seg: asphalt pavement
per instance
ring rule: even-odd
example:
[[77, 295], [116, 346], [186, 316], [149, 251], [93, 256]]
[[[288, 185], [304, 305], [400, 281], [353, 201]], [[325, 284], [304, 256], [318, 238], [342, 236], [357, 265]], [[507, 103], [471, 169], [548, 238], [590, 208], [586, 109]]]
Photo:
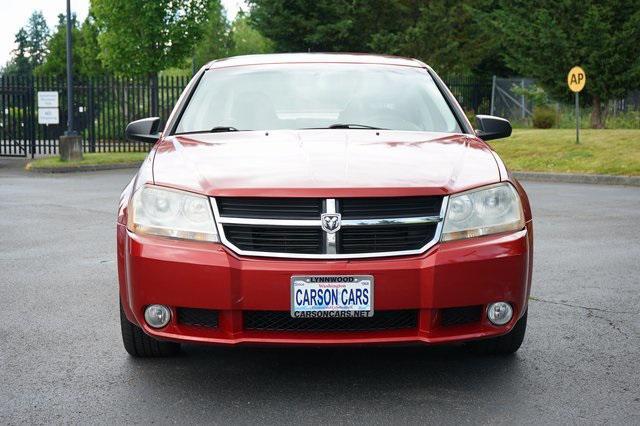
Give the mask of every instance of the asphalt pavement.
[[238, 424], [293, 423], [516, 423], [532, 424], [555, 423], [640, 424], [640, 187], [523, 182], [534, 208], [535, 260], [527, 335], [522, 348], [514, 357], [479, 357], [460, 347], [410, 348], [250, 348], [186, 347], [182, 356], [174, 359], [134, 360], [125, 353], [120, 339], [115, 252], [115, 215], [118, 196], [135, 171], [125, 170], [65, 175], [30, 174], [21, 170], [17, 161], [0, 159], [0, 423], [179, 423]]

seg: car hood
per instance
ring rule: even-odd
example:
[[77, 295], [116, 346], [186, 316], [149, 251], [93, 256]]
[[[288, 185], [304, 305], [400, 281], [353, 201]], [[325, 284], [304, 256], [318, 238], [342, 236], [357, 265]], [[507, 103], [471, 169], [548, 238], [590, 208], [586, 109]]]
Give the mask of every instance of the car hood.
[[499, 169], [491, 149], [482, 141], [467, 135], [404, 131], [323, 129], [319, 130], [298, 130], [237, 132], [168, 136], [158, 144], [153, 163], [153, 177], [156, 184], [189, 190], [209, 195], [228, 196], [311, 196], [324, 197], [447, 194], [500, 181]]

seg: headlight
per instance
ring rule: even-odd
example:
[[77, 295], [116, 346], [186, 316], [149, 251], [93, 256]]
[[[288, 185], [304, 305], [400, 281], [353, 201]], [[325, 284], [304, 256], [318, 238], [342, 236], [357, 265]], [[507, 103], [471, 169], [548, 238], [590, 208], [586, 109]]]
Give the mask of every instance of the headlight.
[[133, 196], [128, 209], [128, 228], [135, 233], [157, 235], [183, 239], [218, 242], [219, 240], [209, 200], [207, 197], [182, 191], [152, 186], [142, 186]]
[[518, 230], [524, 228], [524, 218], [520, 199], [514, 187], [507, 183], [503, 183], [458, 194], [450, 197], [445, 217], [441, 241], [447, 241], [468, 238], [509, 231]]

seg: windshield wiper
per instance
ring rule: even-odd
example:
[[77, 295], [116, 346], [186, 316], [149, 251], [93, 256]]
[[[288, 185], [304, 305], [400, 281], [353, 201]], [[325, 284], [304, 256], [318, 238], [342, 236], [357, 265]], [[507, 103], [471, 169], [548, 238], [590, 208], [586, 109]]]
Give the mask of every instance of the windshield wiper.
[[379, 127], [378, 127], [360, 124], [337, 123], [336, 123], [328, 126], [325, 128], [332, 129], [366, 129], [385, 130], [387, 130]]
[[224, 132], [228, 132], [239, 131], [237, 128], [229, 126], [217, 126], [209, 130], [210, 133]]
[[175, 135], [185, 135], [203, 133], [214, 133], [233, 132], [240, 131], [240, 130], [234, 127], [228, 126], [217, 126], [209, 130], [205, 130], [189, 131], [185, 132], [175, 133]]

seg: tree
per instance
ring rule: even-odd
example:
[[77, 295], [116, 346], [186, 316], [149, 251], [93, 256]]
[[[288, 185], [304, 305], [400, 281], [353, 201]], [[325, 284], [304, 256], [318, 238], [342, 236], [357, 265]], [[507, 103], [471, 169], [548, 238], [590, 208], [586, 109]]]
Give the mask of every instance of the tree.
[[166, 68], [183, 65], [186, 58], [191, 56], [195, 44], [201, 38], [203, 23], [207, 18], [210, 0], [186, 0], [182, 1], [168, 0], [92, 0], [92, 9], [99, 29], [98, 40], [101, 51], [100, 56], [107, 69], [117, 74], [129, 76], [146, 74], [153, 75]]
[[420, 6], [412, 12], [413, 18], [409, 19], [405, 18], [406, 26], [399, 31], [383, 31], [373, 34], [370, 44], [374, 51], [418, 58], [429, 64], [439, 72], [462, 74], [486, 74], [504, 69], [499, 53], [499, 40], [493, 36], [492, 30], [481, 17], [494, 7], [494, 0], [466, 0], [457, 2], [454, 6], [448, 0], [432, 0]]
[[252, 54], [260, 54], [269, 53], [274, 51], [274, 45], [272, 41], [264, 36], [250, 25], [249, 16], [240, 11], [233, 22], [230, 33], [231, 44], [231, 50], [230, 55], [234, 56]]
[[[97, 31], [91, 15], [85, 19], [84, 23], [80, 27], [77, 21], [75, 14], [72, 14], [71, 21], [72, 25], [73, 59], [73, 69], [74, 75], [82, 77], [89, 77], [104, 74], [104, 70], [98, 58], [99, 52], [99, 48], [97, 42]], [[61, 13], [58, 17], [58, 23], [54, 31], [47, 44], [48, 53], [43, 64], [37, 67], [34, 72], [38, 75], [48, 75], [61, 77], [66, 75], [66, 16]]]
[[484, 22], [479, 19], [480, 13], [492, 8], [497, 0], [462, 0], [455, 3], [447, 0], [418, 1], [414, 0], [321, 0], [311, 5], [305, 0], [248, 0], [251, 10], [250, 18], [252, 23], [262, 34], [274, 41], [276, 51], [332, 51], [367, 52], [415, 57], [423, 60], [441, 71], [471, 74], [478, 69], [484, 74], [504, 69], [499, 53], [498, 40]]
[[42, 64], [48, 52], [47, 48], [47, 44], [50, 34], [49, 28], [45, 18], [41, 11], [34, 11], [28, 21], [26, 32], [28, 33], [28, 50], [31, 66], [34, 68]]
[[276, 51], [284, 52], [317, 51], [357, 51], [363, 49], [359, 37], [352, 37], [357, 31], [354, 25], [354, 16], [356, 9], [354, 2], [347, 0], [318, 0], [311, 4], [305, 0], [249, 0], [251, 22], [260, 33], [274, 41]]
[[195, 66], [199, 67], [214, 59], [229, 56], [230, 44], [230, 39], [229, 35], [230, 27], [226, 17], [226, 12], [219, 0], [212, 0], [211, 2], [207, 21], [203, 24], [202, 33], [203, 35], [201, 41], [195, 46], [193, 58]]
[[26, 26], [21, 28], [15, 35], [15, 42], [17, 46], [12, 52], [12, 57], [7, 64], [3, 72], [8, 75], [31, 75], [34, 69], [42, 63], [48, 52], [47, 48], [47, 44], [49, 37], [49, 29], [42, 13], [35, 10], [29, 18]]
[[554, 0], [539, 0], [534, 6], [525, 0], [511, 1], [501, 0], [502, 7], [492, 14], [496, 32], [504, 39], [504, 55], [507, 65], [517, 72], [534, 77], [547, 90], [558, 97], [564, 97], [569, 93], [566, 83], [566, 74], [575, 65], [580, 65], [587, 73], [586, 95], [591, 98], [593, 107], [591, 119], [593, 128], [604, 127], [602, 104], [608, 100], [624, 97], [629, 91], [640, 88], [640, 11], [637, 0], [611, 0], [604, 2], [593, 0], [565, 0], [561, 2]]
[[92, 77], [104, 75], [106, 71], [100, 59], [100, 47], [98, 41], [98, 28], [96, 24], [94, 15], [90, 11], [88, 16], [82, 24], [78, 36], [77, 51], [81, 59], [80, 66], [80, 74], [86, 77]]
[[28, 55], [28, 35], [25, 29], [21, 28], [15, 35], [15, 42], [17, 46], [12, 52], [12, 57], [3, 70], [4, 74], [9, 75], [31, 75], [32, 69]]
[[[34, 72], [38, 75], [62, 76], [66, 75], [66, 16], [63, 14], [58, 14], [58, 23], [52, 35], [48, 41], [47, 46], [48, 54], [43, 63], [35, 68]], [[72, 14], [71, 20], [72, 26], [72, 37], [74, 44], [72, 53], [73, 57], [74, 71], [74, 75], [77, 74], [78, 66], [81, 59], [75, 45], [77, 41], [79, 29], [77, 23], [76, 15]]]

